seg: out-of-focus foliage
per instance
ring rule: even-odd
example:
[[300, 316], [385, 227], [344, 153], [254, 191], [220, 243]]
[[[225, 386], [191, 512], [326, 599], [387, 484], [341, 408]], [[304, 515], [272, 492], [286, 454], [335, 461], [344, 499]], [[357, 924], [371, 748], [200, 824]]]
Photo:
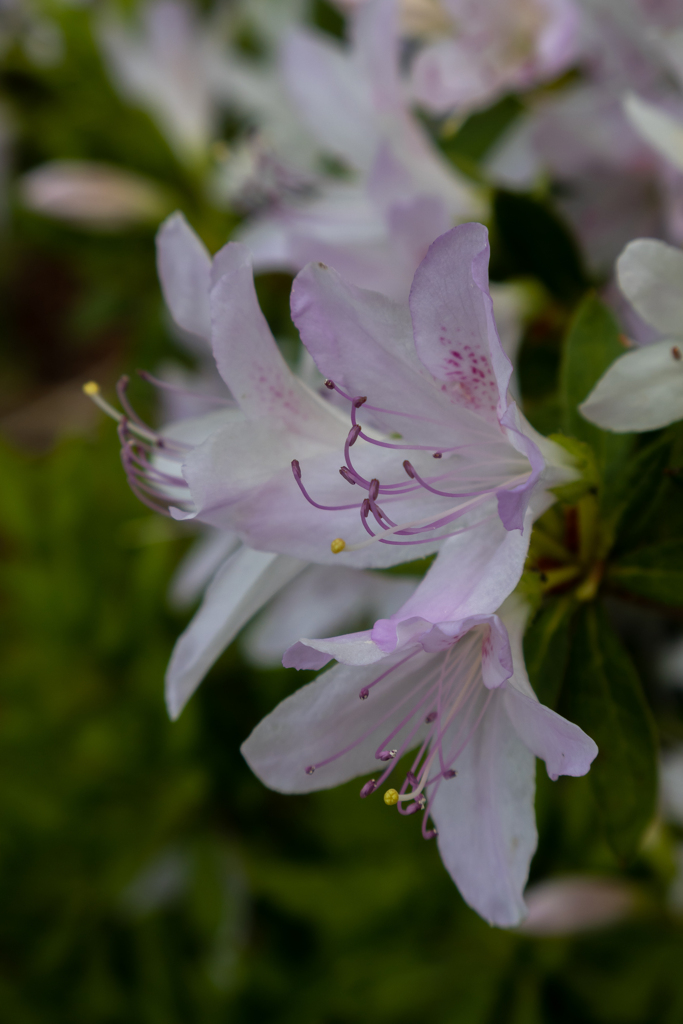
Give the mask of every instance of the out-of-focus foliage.
[[[177, 724], [168, 722], [161, 693], [164, 668], [183, 621], [166, 608], [168, 579], [188, 544], [188, 534], [145, 511], [125, 488], [113, 428], [96, 423], [73, 381], [98, 367], [105, 380], [180, 353], [166, 333], [154, 265], [152, 228], [143, 226], [119, 235], [80, 231], [24, 211], [10, 191], [11, 214], [2, 228], [0, 406], [6, 438], [0, 450], [0, 637], [0, 1020], [9, 1024], [356, 1024], [415, 1024], [677, 1024], [683, 1017], [683, 921], [666, 904], [679, 834], [655, 815], [655, 731], [668, 744], [683, 740], [681, 696], [657, 687], [644, 618], [657, 614], [659, 637], [678, 633], [683, 556], [681, 501], [682, 434], [675, 428], [639, 442], [607, 435], [576, 417], [575, 408], [619, 348], [615, 322], [593, 293], [576, 244], [547, 196], [497, 194], [492, 225], [495, 276], [533, 275], [545, 287], [543, 308], [527, 332], [519, 361], [526, 412], [543, 432], [565, 431], [595, 447], [596, 493], [568, 495], [540, 523], [528, 565], [545, 592], [525, 641], [530, 676], [542, 701], [567, 713], [599, 741], [602, 752], [590, 777], [550, 783], [539, 771], [537, 805], [540, 840], [531, 880], [584, 871], [624, 878], [635, 886], [637, 908], [628, 922], [591, 935], [543, 939], [491, 929], [463, 904], [432, 845], [422, 841], [417, 825], [358, 795], [358, 783], [307, 797], [283, 797], [264, 789], [240, 757], [239, 745], [258, 721], [302, 681], [293, 671], [257, 672], [241, 662], [237, 645], [224, 654]], [[223, 244], [238, 218], [207, 203], [198, 173], [182, 167], [148, 116], [123, 104], [106, 77], [82, 6], [46, 8], [61, 35], [65, 59], [36, 65], [16, 42], [2, 56], [0, 89], [12, 135], [14, 168], [18, 173], [55, 158], [106, 160], [161, 182], [170, 207], [181, 207], [213, 251]], [[454, 164], [472, 174], [496, 137], [517, 114], [517, 99], [470, 118], [442, 147]], [[288, 277], [266, 274], [258, 284], [262, 307], [279, 337], [293, 338], [287, 312]], [[332, 8], [317, 3], [312, 15], [323, 29], [339, 31], [340, 17]]]

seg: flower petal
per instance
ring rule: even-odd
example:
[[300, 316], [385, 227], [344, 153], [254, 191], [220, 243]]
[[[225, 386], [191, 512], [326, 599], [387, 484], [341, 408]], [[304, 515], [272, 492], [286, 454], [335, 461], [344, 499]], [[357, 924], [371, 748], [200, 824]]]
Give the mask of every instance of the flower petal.
[[535, 699], [520, 692], [514, 685], [506, 686], [504, 694], [505, 705], [511, 721], [519, 737], [534, 754], [545, 761], [548, 774], [555, 781], [560, 775], [581, 776], [586, 774], [598, 752], [597, 745], [585, 732]]
[[493, 614], [517, 584], [521, 575], [528, 548], [530, 530], [507, 532], [497, 516], [471, 532], [454, 537], [445, 542], [437, 558], [416, 590], [400, 610], [388, 619], [377, 621], [372, 632], [373, 640], [386, 651], [392, 650], [397, 641], [400, 622], [413, 617], [420, 617], [434, 624], [463, 620], [472, 615]]
[[390, 432], [404, 426], [402, 433], [416, 443], [457, 444], [466, 430], [470, 439], [491, 439], [479, 417], [451, 402], [417, 358], [408, 309], [384, 296], [358, 288], [344, 281], [334, 270], [319, 264], [309, 264], [295, 279], [291, 298], [292, 316], [303, 342], [323, 374], [337, 383], [353, 396], [367, 396], [371, 405], [392, 411], [390, 416], [372, 413], [379, 427]]
[[497, 495], [499, 516], [507, 530], [523, 530], [527, 509], [536, 490], [538, 482], [545, 467], [545, 460], [540, 450], [531, 437], [532, 430], [526, 431], [527, 423], [514, 402], [508, 406], [500, 421], [508, 430], [508, 435], [515, 449], [524, 454], [529, 461], [530, 473], [528, 478], [513, 488], [502, 490]]
[[[378, 667], [361, 668], [337, 665], [281, 702], [254, 730], [240, 748], [252, 771], [270, 788], [285, 793], [302, 793], [333, 787], [366, 772], [384, 769], [375, 754], [383, 735], [389, 735], [407, 713], [401, 701], [411, 697], [429, 656], [419, 654], [413, 662], [392, 674], [390, 687], [378, 686], [367, 700], [359, 700], [360, 690], [378, 677]], [[348, 752], [307, 775], [305, 768], [317, 764], [344, 750]], [[413, 738], [413, 746], [420, 743], [427, 729], [426, 724]], [[392, 659], [386, 659], [381, 670], [391, 667]], [[394, 663], [402, 660], [395, 656]]]
[[201, 607], [175, 645], [166, 674], [166, 701], [171, 718], [176, 719], [212, 664], [233, 639], [241, 627], [279, 590], [298, 574], [306, 564], [292, 558], [255, 551], [242, 547], [229, 558], [218, 572], [206, 593]]
[[172, 606], [179, 609], [187, 607], [195, 601], [210, 582], [218, 568], [239, 544], [239, 539], [234, 532], [209, 530], [200, 536], [180, 564], [173, 577], [169, 590], [169, 600]]
[[638, 134], [658, 152], [669, 160], [679, 170], [683, 170], [683, 124], [657, 105], [648, 102], [633, 93], [628, 93], [623, 102], [625, 113]]
[[414, 589], [416, 582], [414, 577], [391, 576], [337, 567], [311, 566], [283, 592], [276, 596], [243, 637], [243, 648], [251, 661], [264, 666], [277, 666], [281, 661], [283, 652], [303, 636], [328, 636], [357, 625], [366, 617], [371, 620], [392, 614], [407, 598]]
[[486, 227], [473, 223], [458, 226], [434, 241], [416, 273], [410, 295], [410, 308], [413, 322], [416, 352], [421, 361], [437, 379], [446, 382], [446, 390], [452, 402], [474, 412], [493, 423], [504, 413], [508, 403], [507, 392], [513, 366], [502, 348], [495, 325], [492, 302], [488, 289], [488, 265], [490, 252]]
[[240, 243], [229, 243], [214, 257], [211, 290], [212, 345], [219, 372], [247, 417], [258, 419], [262, 417], [278, 420], [301, 432], [308, 430], [319, 436], [331, 435], [337, 440], [337, 418], [327, 405], [294, 376], [283, 359], [259, 306], [254, 286], [251, 258], [247, 247]]
[[683, 418], [683, 345], [679, 341], [665, 340], [624, 354], [611, 365], [578, 409], [585, 418], [603, 428], [617, 432], [646, 431], [658, 429]]
[[[519, 923], [526, 913], [522, 894], [537, 841], [534, 812], [535, 768], [534, 757], [518, 737], [507, 716], [502, 693], [494, 690], [490, 693], [489, 704], [481, 723], [456, 763], [458, 777], [440, 782], [431, 805], [431, 815], [438, 828], [438, 844], [443, 862], [467, 903], [490, 923], [502, 927], [511, 927]], [[481, 701], [486, 700], [486, 691], [482, 690]]]
[[378, 138], [371, 92], [369, 83], [349, 53], [329, 36], [300, 28], [290, 32], [285, 41], [282, 53], [285, 81], [289, 92], [307, 126], [325, 149], [347, 161], [353, 168], [368, 169], [375, 156]]
[[163, 223], [157, 235], [157, 267], [164, 299], [176, 323], [184, 330], [208, 340], [211, 333], [209, 302], [209, 294], [211, 267], [211, 257], [203, 243], [192, 229], [181, 212], [175, 212]]
[[617, 261], [617, 274], [619, 287], [641, 318], [662, 334], [674, 337], [683, 337], [683, 251], [658, 240], [644, 238], [629, 242]]

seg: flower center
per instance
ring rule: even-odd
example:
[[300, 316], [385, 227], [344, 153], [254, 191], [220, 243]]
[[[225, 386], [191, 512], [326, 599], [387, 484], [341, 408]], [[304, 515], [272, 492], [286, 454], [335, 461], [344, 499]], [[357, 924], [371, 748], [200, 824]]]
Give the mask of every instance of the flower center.
[[[398, 692], [396, 700], [382, 716], [345, 747], [303, 770], [310, 775], [354, 750], [376, 732], [383, 736], [375, 751], [375, 758], [386, 766], [378, 778], [372, 778], [361, 787], [360, 796], [366, 798], [379, 789], [392, 773], [403, 755], [418, 746], [417, 753], [399, 789], [391, 788], [384, 793], [384, 802], [406, 816], [423, 811], [422, 833], [425, 838], [434, 838], [437, 829], [428, 825], [430, 808], [439, 786], [457, 775], [454, 765], [470, 741], [482, 719], [493, 693], [484, 687], [481, 676], [481, 652], [486, 633], [485, 627], [476, 627], [457, 640], [442, 654], [419, 657], [424, 652], [418, 647], [361, 689], [358, 698], [367, 702], [372, 689], [380, 684], [393, 685]], [[398, 679], [394, 674], [404, 666], [408, 667]]]
[[[487, 447], [499, 449], [500, 441], [496, 440], [451, 446], [412, 445], [381, 440], [371, 437], [357, 421], [357, 411], [363, 406], [371, 412], [405, 417], [411, 415], [368, 405], [366, 397], [351, 397], [330, 379], [324, 384], [350, 403], [351, 426], [344, 447], [344, 463], [338, 472], [350, 486], [357, 486], [365, 496], [353, 503], [333, 506], [320, 504], [311, 497], [303, 482], [300, 464], [295, 458], [291, 464], [295, 480], [306, 500], [315, 507], [324, 511], [358, 510], [361, 524], [369, 537], [366, 541], [348, 546], [342, 538], [336, 538], [330, 546], [333, 553], [359, 550], [374, 543], [408, 546], [439, 541], [479, 526], [482, 520], [455, 530], [441, 532], [461, 517], [477, 508], [500, 491], [510, 489], [527, 480], [531, 471], [526, 460], [511, 449], [504, 468], [524, 471], [501, 477], [500, 454], [495, 450], [487, 463]], [[402, 460], [402, 468], [407, 478], [385, 484], [375, 477], [367, 479], [354, 464], [351, 449], [359, 439], [371, 445], [401, 453], [430, 454], [444, 469], [438, 474], [420, 472], [408, 458]], [[458, 499], [455, 504], [434, 510], [428, 515], [398, 523], [393, 520], [385, 509], [387, 505], [404, 501], [418, 492], [444, 499]], [[456, 490], [444, 489], [449, 480]], [[445, 455], [448, 459], [445, 464], [440, 462]]]

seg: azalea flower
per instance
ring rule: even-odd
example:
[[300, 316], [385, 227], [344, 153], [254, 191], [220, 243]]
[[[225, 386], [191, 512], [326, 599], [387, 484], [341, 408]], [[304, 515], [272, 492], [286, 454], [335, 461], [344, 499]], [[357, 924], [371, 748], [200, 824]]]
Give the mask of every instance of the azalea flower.
[[637, 239], [628, 245], [617, 261], [617, 277], [620, 289], [642, 320], [653, 329], [660, 340], [634, 348], [618, 358], [607, 370], [578, 409], [586, 418], [599, 426], [616, 432], [645, 431], [658, 429], [683, 417], [683, 300], [681, 293], [683, 286], [683, 251], [655, 239]]
[[430, 243], [456, 222], [484, 215], [486, 206], [482, 191], [469, 183], [442, 157], [410, 110], [401, 77], [397, 12], [394, 0], [374, 0], [357, 11], [350, 22], [351, 44], [345, 47], [329, 37], [301, 27], [289, 31], [282, 48], [282, 81], [300, 118], [323, 151], [341, 161], [353, 174], [350, 181], [317, 176], [308, 190], [284, 189], [276, 202], [248, 223], [237, 235], [252, 249], [256, 269], [299, 271], [309, 260], [323, 260], [354, 283], [405, 300], [414, 272]]
[[114, 79], [125, 96], [134, 102], [140, 102], [155, 119], [180, 158], [191, 163], [203, 156], [217, 126], [217, 108], [213, 100], [208, 73], [213, 57], [213, 43], [209, 34], [201, 28], [192, 9], [180, 0], [155, 0], [142, 7], [142, 23], [136, 30], [128, 26], [110, 10], [99, 26], [99, 37]]
[[[303, 340], [341, 408], [331, 402], [309, 407], [325, 411], [325, 437], [309, 413], [271, 381], [254, 345], [249, 384], [239, 401], [261, 411], [248, 430], [232, 420], [187, 454], [183, 470], [194, 508], [186, 514], [221, 529], [234, 529], [250, 547], [286, 553], [306, 561], [333, 564], [342, 550], [344, 565], [382, 568], [436, 550], [451, 533], [470, 532], [472, 543], [499, 514], [508, 530], [522, 530], [529, 499], [574, 474], [567, 453], [532, 430], [507, 394], [512, 368], [496, 332], [486, 278], [488, 245], [485, 227], [471, 223], [453, 229], [434, 242], [414, 278], [409, 307], [349, 285], [327, 266], [311, 265], [296, 278], [292, 295], [293, 316]], [[258, 311], [236, 301], [234, 276], [214, 286], [214, 350], [225, 381], [235, 376], [235, 359], [226, 358], [235, 338], [247, 338]], [[240, 250], [232, 245], [215, 260], [219, 263]], [[249, 360], [249, 349], [241, 346], [237, 361]]]
[[401, 6], [406, 34], [424, 43], [411, 66], [411, 83], [415, 98], [428, 109], [437, 113], [485, 106], [512, 89], [524, 89], [557, 76], [571, 66], [579, 53], [580, 8], [570, 0], [418, 0], [403, 0]]
[[[534, 815], [534, 755], [545, 760], [549, 776], [586, 774], [598, 748], [579, 728], [537, 702], [525, 671], [521, 643], [529, 605], [514, 594], [495, 613], [490, 610], [506, 586], [491, 585], [486, 595], [472, 587], [472, 555], [460, 540], [456, 545], [471, 570], [445, 584], [443, 565], [437, 562], [399, 612], [365, 632], [323, 640], [302, 640], [285, 655], [284, 664], [317, 668], [334, 656], [340, 663], [284, 701], [258, 725], [241, 749], [252, 770], [269, 787], [284, 793], [303, 793], [334, 786], [366, 773], [374, 774], [359, 790], [363, 799], [383, 789], [406, 753], [417, 750], [403, 779], [384, 791], [384, 802], [405, 815], [422, 812], [422, 835], [427, 839], [437, 837], [442, 860], [466, 901], [489, 922], [506, 928], [520, 923], [526, 912], [522, 894], [537, 839]], [[488, 558], [507, 557], [492, 546]]]
[[[431, 112], [444, 113], [454, 109], [459, 112], [486, 105], [512, 89], [524, 89], [558, 75], [570, 67], [579, 50], [580, 7], [571, 0], [451, 0], [399, 0], [400, 28], [404, 40], [419, 48], [410, 66], [410, 85], [413, 96]], [[360, 10], [369, 0], [338, 0], [339, 6], [351, 12]]]
[[[378, 294], [351, 287], [329, 269], [314, 265], [298, 276], [293, 299], [294, 317], [320, 369], [336, 375], [325, 401], [288, 369], [258, 307], [248, 253], [243, 245], [231, 242], [212, 259], [182, 217], [176, 214], [159, 235], [159, 271], [164, 294], [175, 321], [190, 334], [211, 338], [218, 369], [228, 389], [223, 404], [204, 416], [169, 426], [160, 434], [145, 427], [126, 404], [125, 387], [119, 390], [126, 414], [120, 420], [124, 465], [135, 492], [153, 509], [218, 528], [225, 538], [217, 543], [219, 559], [230, 550], [229, 534], [239, 543], [216, 572], [199, 611], [175, 648], [166, 681], [171, 712], [175, 717], [212, 662], [247, 620], [310, 563], [359, 568], [385, 567], [438, 550], [449, 537], [462, 537], [472, 550], [486, 549], [493, 534], [514, 552], [513, 568], [504, 571], [506, 594], [515, 587], [523, 566], [531, 521], [554, 500], [547, 489], [577, 475], [566, 452], [533, 432], [506, 393], [512, 369], [496, 332], [486, 278], [488, 247], [486, 229], [476, 223], [455, 228], [434, 243], [415, 277], [410, 310]], [[359, 383], [368, 384], [370, 434], [357, 421], [366, 396], [356, 397]], [[329, 542], [342, 530], [349, 541]], [[449, 574], [465, 571], [450, 563]], [[347, 548], [341, 563], [335, 552]]]
[[681, 101], [674, 88], [668, 60], [657, 40], [667, 25], [667, 9], [661, 5], [643, 5], [625, 0], [621, 4], [591, 0], [583, 14], [585, 28], [578, 62], [582, 78], [561, 89], [541, 93], [531, 99], [526, 110], [488, 155], [485, 168], [491, 179], [509, 188], [531, 188], [550, 174], [557, 187], [557, 206], [579, 236], [587, 265], [599, 274], [609, 273], [621, 249], [636, 236], [658, 236], [679, 242], [682, 228], [680, 178], [643, 135], [623, 103], [624, 94], [630, 89], [675, 109]]

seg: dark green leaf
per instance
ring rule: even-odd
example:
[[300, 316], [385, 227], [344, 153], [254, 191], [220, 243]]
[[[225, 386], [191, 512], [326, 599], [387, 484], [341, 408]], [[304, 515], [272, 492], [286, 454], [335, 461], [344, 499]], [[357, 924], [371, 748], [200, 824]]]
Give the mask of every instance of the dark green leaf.
[[572, 639], [564, 693], [563, 711], [596, 741], [600, 751], [591, 768], [590, 777], [599, 806], [607, 838], [617, 856], [627, 861], [636, 853], [642, 834], [654, 814], [657, 783], [657, 748], [654, 724], [636, 670], [600, 605], [591, 602], [580, 609]]
[[603, 431], [583, 418], [578, 411], [578, 405], [584, 400], [607, 368], [624, 350], [619, 340], [619, 329], [612, 315], [594, 294], [590, 294], [581, 303], [570, 325], [565, 341], [560, 376], [560, 393], [563, 406], [563, 426], [566, 433], [590, 444], [594, 450], [608, 486], [614, 474], [618, 471], [632, 444], [632, 436]]
[[524, 109], [519, 99], [515, 96], [507, 96], [487, 110], [475, 113], [468, 117], [456, 133], [442, 142], [442, 148], [446, 155], [455, 162], [463, 157], [476, 162], [482, 158], [493, 144], [521, 113]]
[[538, 278], [554, 296], [563, 302], [573, 304], [586, 288], [588, 283], [577, 247], [568, 229], [551, 208], [542, 202], [529, 196], [501, 191], [496, 196], [494, 202], [495, 229], [494, 234], [495, 245], [491, 271], [493, 278], [530, 274]]
[[524, 637], [524, 656], [531, 684], [540, 701], [550, 708], [555, 709], [560, 695], [566, 669], [569, 651], [569, 630], [572, 617], [576, 607], [576, 601], [570, 595], [550, 599], [531, 623]]
[[608, 567], [607, 580], [621, 590], [625, 590], [662, 604], [677, 606], [683, 605], [683, 540], [674, 540], [648, 546], [626, 554]]
[[624, 550], [635, 545], [642, 536], [651, 522], [653, 515], [670, 489], [672, 479], [664, 473], [671, 460], [673, 440], [665, 435], [636, 454], [629, 462], [621, 482], [622, 492], [621, 500], [617, 500], [614, 512], [614, 525], [617, 531], [616, 546], [618, 550]]

